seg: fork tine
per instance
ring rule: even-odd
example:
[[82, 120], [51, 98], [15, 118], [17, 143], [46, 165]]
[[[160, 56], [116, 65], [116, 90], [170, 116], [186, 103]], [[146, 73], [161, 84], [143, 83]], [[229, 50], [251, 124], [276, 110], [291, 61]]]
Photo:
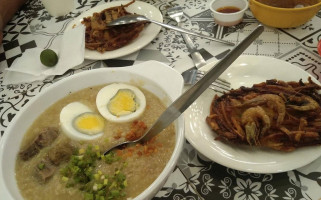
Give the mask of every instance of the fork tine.
[[[212, 83], [211, 86], [214, 87], [227, 91], [231, 89], [232, 88], [225, 86], [227, 85], [220, 84], [220, 83], [215, 81], [215, 82]], [[198, 81], [202, 78], [199, 77], [197, 77], [197, 81]]]
[[[218, 80], [218, 79], [213, 82], [209, 87], [209, 89], [211, 89], [215, 91], [216, 92], [223, 94], [231, 89], [230, 87], [230, 83], [223, 79], [218, 78], [221, 80]], [[204, 72], [202, 76], [202, 74], [198, 74], [197, 78], [195, 79], [198, 81], [203, 77], [205, 73]]]
[[[226, 90], [229, 90], [231, 86], [230, 87], [230, 83], [229, 83], [223, 79], [219, 78], [212, 83], [212, 84], [216, 83], [216, 84], [221, 86], [222, 87], [226, 88]], [[203, 76], [198, 75], [196, 76], [197, 80], [197, 81], [201, 79]]]
[[167, 13], [170, 15], [175, 14], [182, 12], [183, 12], [183, 8], [180, 6], [174, 6], [176, 7], [171, 7], [167, 9]]
[[226, 90], [219, 90], [218, 88], [211, 85], [210, 84], [209, 89], [210, 89], [216, 92], [223, 94], [225, 94]]
[[[226, 79], [219, 78], [215, 81], [219, 81], [223, 83], [221, 84], [224, 84], [228, 87], [230, 87], [231, 83], [225, 80]], [[205, 74], [205, 72], [203, 71], [198, 70], [197, 72], [197, 76], [203, 77]]]
[[179, 6], [175, 6], [175, 7], [168, 8], [167, 11], [168, 16], [172, 19], [178, 23], [181, 21], [181, 17], [183, 16], [183, 8]]
[[[230, 83], [227, 81], [221, 78], [219, 78], [217, 79], [213, 82], [223, 86], [227, 88], [230, 88], [231, 87], [231, 83]], [[205, 74], [203, 73], [198, 73], [197, 76], [198, 80], [202, 78]]]
[[226, 79], [218, 78], [216, 81], [220, 82], [228, 87], [230, 87], [231, 83], [225, 80]]

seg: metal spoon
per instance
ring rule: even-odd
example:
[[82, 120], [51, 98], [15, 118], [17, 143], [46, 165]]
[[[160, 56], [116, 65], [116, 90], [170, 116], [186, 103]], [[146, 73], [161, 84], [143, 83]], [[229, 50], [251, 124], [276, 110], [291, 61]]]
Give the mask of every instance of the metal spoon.
[[111, 149], [124, 144], [140, 142], [140, 141], [145, 142], [149, 140], [159, 133], [172, 123], [176, 119], [202, 94], [208, 87], [213, 82], [234, 62], [253, 41], [263, 32], [264, 28], [261, 24], [255, 30], [228, 53], [223, 59], [218, 62], [206, 73], [202, 79], [201, 79], [194, 85], [174, 101], [162, 114], [158, 119], [146, 133], [140, 138], [134, 141], [127, 141], [123, 143], [115, 145], [109, 149], [103, 154], [107, 154]]
[[115, 26], [128, 24], [145, 21], [151, 22], [169, 29], [173, 29], [173, 30], [191, 35], [201, 37], [210, 40], [225, 44], [232, 46], [235, 46], [235, 44], [224, 40], [218, 39], [211, 37], [198, 33], [193, 32], [189, 30], [175, 26], [170, 25], [166, 24], [153, 20], [147, 18], [147, 17], [140, 15], [127, 15], [122, 17], [121, 17], [107, 24], [107, 26]]

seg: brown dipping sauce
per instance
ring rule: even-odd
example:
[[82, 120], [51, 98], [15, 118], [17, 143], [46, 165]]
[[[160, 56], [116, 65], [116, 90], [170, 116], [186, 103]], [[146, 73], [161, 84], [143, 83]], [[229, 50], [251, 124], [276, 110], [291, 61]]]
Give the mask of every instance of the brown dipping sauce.
[[225, 6], [227, 7], [222, 7], [217, 9], [216, 11], [222, 13], [233, 13], [238, 12], [241, 10], [239, 8], [232, 6]]

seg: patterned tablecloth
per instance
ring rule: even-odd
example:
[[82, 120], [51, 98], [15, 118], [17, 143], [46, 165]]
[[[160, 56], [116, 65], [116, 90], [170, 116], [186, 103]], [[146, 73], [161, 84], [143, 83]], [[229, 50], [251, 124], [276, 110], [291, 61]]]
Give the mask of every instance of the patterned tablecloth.
[[[72, 19], [88, 9], [106, 2], [95, 0], [90, 1], [78, 0], [76, 8], [73, 12], [63, 17], [53, 18], [46, 11], [39, 0], [31, 0], [17, 13], [5, 29], [3, 43], [0, 47], [0, 126], [1, 136], [5, 134], [5, 130], [19, 110], [28, 104], [29, 100], [40, 92], [46, 87], [63, 78], [79, 72], [101, 66], [101, 61], [105, 67], [128, 66], [148, 60], [156, 60], [167, 64], [174, 68], [189, 54], [181, 34], [170, 30], [162, 29], [160, 33], [149, 45], [137, 52], [120, 58], [100, 61], [85, 60], [83, 64], [68, 71], [61, 76], [57, 76], [41, 81], [16, 85], [2, 85], [4, 74], [4, 69], [10, 67], [14, 60], [21, 55], [26, 49], [36, 47], [49, 48], [55, 46], [56, 39], [62, 35], [67, 25]], [[248, 173], [224, 167], [204, 157], [186, 141], [180, 160], [175, 169], [163, 187], [157, 194], [154, 199], [227, 199], [254, 200], [258, 199], [267, 200], [283, 199], [287, 200], [296, 199], [310, 199], [314, 200], [321, 199], [321, 157], [304, 167], [289, 172], [273, 174], [260, 174]], [[307, 23], [297, 28], [285, 29], [277, 29], [266, 27], [264, 33], [245, 51], [243, 55], [258, 55], [278, 58], [293, 64], [303, 69], [320, 81], [321, 77], [321, 58], [317, 52], [317, 43], [321, 38], [321, 12]], [[166, 10], [169, 6], [180, 5], [184, 7], [184, 27], [218, 38], [223, 38], [237, 44], [257, 26], [258, 22], [253, 16], [250, 10], [246, 11], [244, 20], [241, 24], [231, 27], [222, 27], [214, 23], [209, 6], [210, 0], [143, 0], [157, 7], [163, 14], [165, 23], [176, 25], [166, 14]], [[216, 56], [227, 51], [230, 47], [199, 38], [192, 39], [208, 58]]]

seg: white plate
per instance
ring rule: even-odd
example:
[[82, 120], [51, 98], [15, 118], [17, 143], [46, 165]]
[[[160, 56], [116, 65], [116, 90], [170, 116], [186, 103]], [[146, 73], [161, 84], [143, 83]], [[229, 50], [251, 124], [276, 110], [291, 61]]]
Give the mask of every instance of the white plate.
[[[98, 52], [93, 50], [85, 49], [85, 59], [98, 60], [110, 59], [119, 57], [127, 55], [139, 50], [150, 43], [158, 34], [162, 27], [152, 23], [147, 25], [137, 38], [127, 45], [121, 48], [111, 51], [107, 51], [103, 53]], [[138, 14], [143, 15], [150, 19], [161, 22], [163, 22], [163, 17], [160, 11], [155, 7], [147, 3], [139, 1], [136, 2], [125, 8], [129, 12]], [[72, 28], [75, 25], [80, 25], [84, 17], [92, 16], [94, 12], [99, 12], [107, 8], [117, 6], [124, 5], [131, 1], [116, 1], [114, 2], [106, 3], [95, 7], [83, 13], [76, 18], [68, 25], [67, 30]]]
[[[212, 90], [208, 89], [185, 111], [185, 135], [187, 139], [201, 154], [218, 163], [227, 167], [247, 172], [258, 173], [274, 173], [283, 172], [295, 169], [305, 165], [318, 158], [321, 154], [321, 146], [308, 147], [300, 148], [292, 152], [280, 152], [278, 151], [241, 145], [229, 145], [220, 141], [213, 140], [216, 135], [205, 122], [206, 116], [208, 116], [211, 103], [215, 94]], [[260, 56], [241, 56], [223, 73], [221, 77], [229, 81], [234, 89], [244, 86], [251, 86], [255, 83], [265, 82], [268, 79], [277, 79], [287, 81], [297, 81], [301, 78], [305, 82], [309, 76], [305, 71], [287, 62], [272, 58]], [[312, 77], [312, 80], [317, 83], [319, 82]]]

